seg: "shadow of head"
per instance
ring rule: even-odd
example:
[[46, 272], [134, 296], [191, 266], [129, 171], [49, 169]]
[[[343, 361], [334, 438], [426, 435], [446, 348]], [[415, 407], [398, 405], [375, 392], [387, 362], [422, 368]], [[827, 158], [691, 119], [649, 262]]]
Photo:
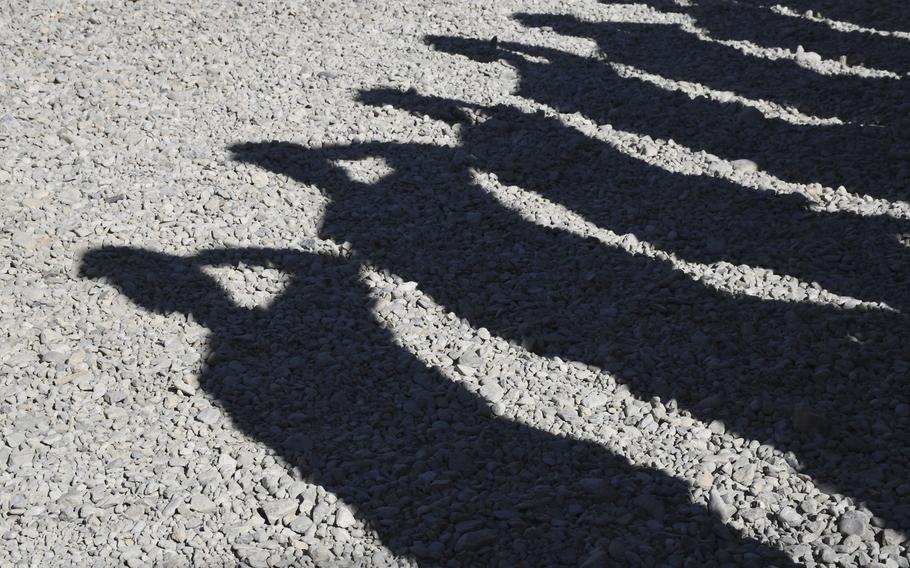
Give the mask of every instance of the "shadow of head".
[[548, 28], [563, 35], [584, 36], [591, 35], [592, 31], [586, 28], [593, 28], [596, 24], [582, 21], [575, 17], [570, 15], [548, 14], [516, 13], [511, 17], [517, 22], [528, 28]]
[[80, 261], [80, 277], [107, 282], [136, 304], [150, 312], [162, 314], [177, 313], [191, 315], [212, 330], [230, 324], [248, 323], [260, 309], [239, 307], [216, 280], [204, 271], [203, 267], [232, 266], [240, 264], [265, 267], [279, 267], [286, 272], [297, 273], [307, 269], [309, 260], [316, 255], [288, 250], [260, 248], [215, 249], [204, 251], [190, 257], [185, 257], [130, 247], [108, 246], [86, 252]]
[[182, 312], [202, 295], [207, 296], [209, 291], [205, 282], [200, 282], [202, 276], [191, 262], [174, 256], [147, 250], [115, 246], [107, 246], [86, 252], [81, 259], [79, 273], [81, 277], [96, 280], [103, 280], [116, 288], [143, 308], [158, 313]]
[[487, 41], [471, 38], [429, 35], [424, 38], [424, 43], [436, 50], [445, 53], [464, 56], [481, 63], [495, 62], [506, 54], [499, 48], [501, 44], [496, 38]]

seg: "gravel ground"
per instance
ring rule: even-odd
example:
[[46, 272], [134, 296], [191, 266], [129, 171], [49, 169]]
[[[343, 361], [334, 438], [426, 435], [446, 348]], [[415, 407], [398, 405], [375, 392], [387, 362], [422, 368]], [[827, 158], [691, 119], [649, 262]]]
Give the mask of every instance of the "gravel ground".
[[848, 1], [643, 0], [639, 3], [553, 0], [285, 2], [7, 0], [0, 8], [0, 283], [0, 566], [849, 566], [910, 567], [910, 305], [910, 22], [900, 1], [859, 7]]

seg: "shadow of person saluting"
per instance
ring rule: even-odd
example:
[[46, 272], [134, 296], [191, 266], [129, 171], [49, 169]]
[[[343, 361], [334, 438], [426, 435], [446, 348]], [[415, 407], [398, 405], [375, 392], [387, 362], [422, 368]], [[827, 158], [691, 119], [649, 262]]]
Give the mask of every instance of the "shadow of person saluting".
[[[897, 16], [902, 14], [906, 17], [906, 5], [896, 10], [899, 0], [888, 10], [884, 1], [877, 1], [859, 9], [855, 1], [822, 0], [821, 14], [817, 14], [820, 7], [811, 5], [812, 0], [803, 0], [804, 7], [800, 9], [798, 0], [780, 3], [759, 1], [731, 2], [724, 0], [702, 0], [695, 2], [678, 3], [671, 0], [630, 0], [630, 3], [643, 3], [663, 12], [678, 13], [690, 16], [698, 27], [706, 30], [711, 38], [724, 40], [745, 41], [766, 48], [784, 48], [795, 52], [801, 44], [806, 50], [818, 53], [828, 60], [837, 60], [844, 55], [851, 66], [859, 64], [876, 69], [888, 70], [900, 74], [910, 71], [910, 40], [882, 32], [897, 28]], [[889, 14], [887, 24], [877, 33], [833, 26], [828, 23], [803, 17], [807, 9], [815, 9], [814, 15], [831, 15], [838, 4], [849, 9], [848, 20], [874, 6]], [[782, 4], [797, 13], [784, 14], [775, 9]], [[601, 0], [601, 4], [618, 4], [617, 0]]]
[[[908, 341], [906, 316], [900, 313], [765, 299], [716, 291], [677, 271], [668, 261], [627, 252], [565, 231], [532, 223], [477, 183], [470, 169], [511, 164], [506, 183], [534, 187], [537, 163], [547, 163], [549, 150], [574, 148], [573, 141], [529, 114], [522, 128], [530, 137], [549, 130], [548, 144], [537, 153], [518, 138], [508, 138], [518, 122], [499, 120], [493, 111], [483, 128], [491, 138], [482, 146], [471, 126], [462, 128], [462, 145], [450, 148], [432, 145], [376, 142], [315, 148], [277, 142], [236, 145], [235, 158], [319, 187], [330, 198], [321, 230], [322, 237], [348, 242], [375, 265], [418, 283], [431, 297], [467, 320], [503, 338], [529, 345], [537, 354], [586, 362], [614, 374], [641, 398], [675, 399], [706, 422], [718, 419], [743, 436], [796, 452], [806, 474], [862, 501], [894, 527], [909, 526], [910, 510], [900, 497], [907, 491], [910, 406], [904, 385]], [[352, 180], [338, 162], [383, 159], [392, 172], [373, 184]], [[576, 168], [597, 169], [595, 161], [577, 160]], [[453, 100], [447, 112], [457, 121], [459, 103]], [[697, 201], [690, 206], [712, 208], [708, 201]], [[755, 244], [744, 235], [743, 251]], [[571, 194], [573, 185], [553, 185]], [[391, 101], [388, 92], [372, 102]]]
[[[842, 185], [852, 193], [899, 201], [907, 201], [907, 122], [910, 94], [905, 80], [822, 76], [802, 68], [791, 61], [751, 58], [724, 46], [706, 43], [675, 25], [583, 22], [569, 16], [518, 14], [515, 19], [527, 27], [548, 27], [563, 35], [590, 38], [609, 59], [582, 56], [560, 50], [514, 42], [499, 42], [494, 50], [487, 41], [474, 38], [429, 36], [426, 41], [438, 50], [485, 63], [503, 60], [520, 74], [515, 93], [564, 113], [579, 113], [599, 124], [609, 124], [620, 130], [676, 142], [696, 152], [702, 150], [730, 161], [746, 157], [757, 162], [762, 170], [789, 182], [818, 183], [834, 188]], [[626, 64], [675, 81], [692, 81], [749, 98], [761, 98], [827, 119], [838, 117], [844, 124], [797, 124], [764, 115], [756, 108], [717, 101], [623, 75], [611, 63]]]
[[[425, 566], [541, 566], [618, 563], [625, 566], [791, 565], [781, 553], [737, 536], [688, 499], [687, 485], [662, 473], [634, 466], [598, 445], [554, 435], [492, 415], [484, 401], [394, 344], [392, 335], [376, 321], [358, 260], [276, 249], [232, 249], [207, 251], [189, 258], [136, 249], [107, 247], [89, 252], [83, 259], [82, 275], [106, 280], [149, 312], [186, 314], [208, 328], [213, 361], [204, 371], [200, 383], [242, 431], [268, 445], [310, 479], [348, 503], [394, 553], [414, 558]], [[238, 307], [202, 268], [242, 264], [280, 269], [291, 278], [286, 290], [265, 309]]]
[[462, 146], [473, 156], [471, 167], [496, 174], [501, 183], [532, 191], [583, 216], [588, 221], [619, 234], [633, 233], [686, 260], [702, 263], [726, 262], [764, 268], [808, 282], [815, 282], [828, 291], [865, 301], [884, 302], [898, 311], [906, 308], [910, 278], [910, 249], [896, 237], [910, 230], [910, 222], [883, 216], [862, 216], [850, 213], [811, 211], [807, 197], [795, 194], [780, 194], [748, 188], [722, 179], [666, 171], [562, 124], [558, 119], [521, 111], [508, 105], [481, 106], [450, 99], [389, 90], [374, 90], [361, 94], [361, 100], [375, 106], [389, 105], [417, 115], [450, 121], [452, 108], [479, 110], [491, 118], [461, 127]]

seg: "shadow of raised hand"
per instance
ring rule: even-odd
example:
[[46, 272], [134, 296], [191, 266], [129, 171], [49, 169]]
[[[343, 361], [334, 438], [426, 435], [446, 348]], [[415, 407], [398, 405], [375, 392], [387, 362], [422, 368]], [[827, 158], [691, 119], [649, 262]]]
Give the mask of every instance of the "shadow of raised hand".
[[[581, 168], [622, 179], [633, 165], [620, 161], [607, 168], [613, 158], [599, 150], [554, 157], [553, 148], [577, 150], [584, 142], [542, 119], [491, 107], [497, 128], [463, 126], [463, 145], [453, 148], [419, 144], [368, 143], [314, 150], [288, 143], [247, 144], [234, 147], [235, 157], [318, 187], [331, 198], [322, 230], [324, 237], [353, 243], [354, 249], [377, 265], [416, 282], [437, 301], [500, 336], [533, 345], [537, 353], [592, 363], [614, 374], [642, 398], [675, 399], [706, 421], [719, 419], [744, 436], [797, 452], [808, 475], [868, 502], [873, 511], [897, 526], [908, 527], [910, 512], [899, 497], [907, 488], [907, 402], [902, 383], [907, 366], [902, 354], [907, 352], [906, 318], [902, 314], [733, 296], [710, 289], [675, 270], [668, 262], [607, 247], [594, 240], [532, 224], [475, 183], [470, 168], [491, 168], [510, 184], [541, 189], [538, 179], [555, 170], [554, 198], [572, 206], [589, 207], [600, 221], [632, 220], [636, 208], [648, 208], [645, 190], [634, 186], [593, 198], [595, 188], [574, 183]], [[368, 158], [383, 158], [392, 172], [372, 185], [353, 182], [335, 162]], [[419, 104], [418, 112], [426, 112], [428, 101], [406, 94], [396, 99], [389, 92], [364, 94], [370, 103]], [[763, 250], [766, 233], [758, 224], [755, 239], [744, 231], [732, 251]], [[435, 101], [429, 106], [458, 121], [458, 101]], [[695, 194], [692, 210], [718, 207], [707, 188], [704, 195]], [[709, 221], [726, 228], [723, 211]], [[630, 211], [615, 218], [609, 210], [629, 206]], [[527, 132], [523, 143], [509, 134]], [[748, 208], [737, 219], [748, 223]], [[770, 200], [762, 206], [778, 211]]]
[[[82, 276], [106, 280], [140, 306], [152, 312], [190, 315], [209, 329], [213, 363], [204, 370], [201, 383], [206, 393], [231, 416], [232, 422], [246, 434], [266, 444], [313, 482], [320, 484], [354, 508], [358, 517], [373, 527], [390, 550], [426, 565], [503, 566], [576, 566], [587, 559], [597, 566], [609, 557], [624, 565], [646, 565], [657, 559], [668, 565], [790, 565], [782, 554], [736, 536], [689, 501], [686, 484], [656, 471], [635, 467], [597, 445], [550, 434], [493, 416], [482, 399], [423, 365], [412, 354], [396, 346], [391, 335], [376, 322], [357, 261], [277, 249], [232, 249], [208, 251], [187, 258], [135, 249], [110, 247], [89, 252], [82, 261]], [[241, 263], [278, 269], [290, 276], [288, 288], [265, 309], [249, 309], [233, 305], [225, 292], [201, 269], [206, 266], [232, 266]], [[307, 162], [314, 158], [330, 169], [329, 158], [362, 153], [355, 148], [289, 155]], [[343, 191], [369, 191], [351, 183]]]

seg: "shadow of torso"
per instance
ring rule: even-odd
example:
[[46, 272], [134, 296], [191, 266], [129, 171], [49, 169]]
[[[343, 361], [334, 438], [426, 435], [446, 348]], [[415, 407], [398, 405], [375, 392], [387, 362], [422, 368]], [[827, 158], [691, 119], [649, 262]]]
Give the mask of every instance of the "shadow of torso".
[[[91, 252], [82, 263], [85, 276], [106, 278], [137, 303], [153, 312], [178, 312], [191, 315], [210, 330], [211, 364], [204, 370], [201, 385], [240, 429], [270, 447], [305, 476], [350, 504], [396, 554], [413, 557], [424, 565], [506, 566], [527, 565], [577, 565], [600, 549], [622, 565], [650, 565], [656, 560], [669, 565], [789, 565], [784, 555], [736, 535], [689, 501], [687, 485], [658, 471], [636, 467], [598, 445], [551, 434], [493, 415], [484, 401], [394, 344], [392, 335], [378, 324], [371, 310], [372, 303], [355, 261], [280, 250], [252, 249], [210, 251], [188, 259], [139, 250], [109, 248]], [[290, 285], [266, 310], [237, 307], [202, 267], [240, 264], [274, 267], [290, 275]]]
[[[374, 264], [415, 282], [441, 304], [501, 337], [524, 342], [539, 354], [586, 361], [614, 374], [641, 398], [674, 399], [707, 422], [718, 418], [741, 435], [796, 452], [807, 473], [833, 490], [860, 497], [880, 516], [897, 527], [907, 526], [910, 511], [899, 498], [908, 467], [902, 455], [909, 445], [900, 404], [907, 404], [900, 355], [907, 340], [905, 315], [886, 311], [841, 309], [835, 306], [737, 296], [715, 290], [674, 269], [668, 261], [633, 254], [569, 232], [531, 223], [476, 184], [462, 158], [471, 151], [422, 145], [371, 143], [310, 150], [291, 144], [265, 144], [234, 148], [239, 158], [317, 186], [331, 196], [322, 231], [326, 237], [351, 243]], [[333, 163], [357, 159], [382, 157], [395, 172], [374, 184], [356, 183]], [[513, 146], [487, 147], [489, 153], [500, 152], [499, 164]], [[878, 397], [881, 392], [893, 393], [887, 404]], [[522, 155], [533, 165], [534, 153]]]

